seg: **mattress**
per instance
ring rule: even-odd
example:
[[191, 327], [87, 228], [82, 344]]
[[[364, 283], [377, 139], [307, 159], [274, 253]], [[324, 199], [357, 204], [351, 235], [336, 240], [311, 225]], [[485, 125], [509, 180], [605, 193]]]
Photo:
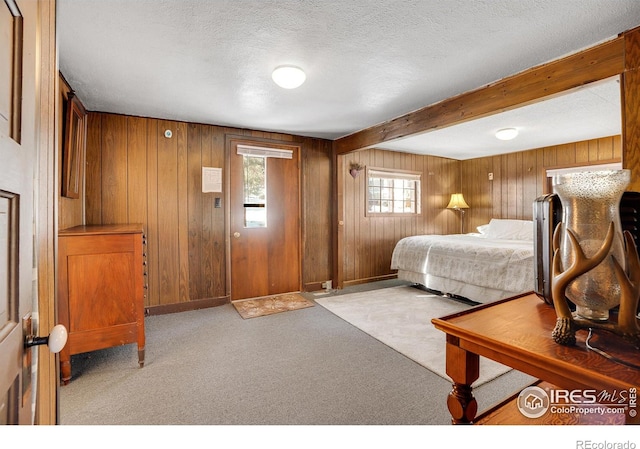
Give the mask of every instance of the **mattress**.
[[397, 270], [399, 278], [424, 285], [428, 288], [465, 297], [478, 302], [487, 302], [534, 290], [534, 248], [532, 240], [522, 240], [489, 238], [485, 234], [472, 234], [438, 235], [422, 235], [403, 238], [396, 245], [392, 254], [391, 269]]

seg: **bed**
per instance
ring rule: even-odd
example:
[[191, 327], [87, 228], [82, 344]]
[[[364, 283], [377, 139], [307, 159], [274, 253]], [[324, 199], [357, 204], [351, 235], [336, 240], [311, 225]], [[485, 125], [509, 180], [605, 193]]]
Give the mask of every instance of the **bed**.
[[479, 226], [476, 233], [448, 235], [420, 235], [405, 237], [397, 243], [392, 254], [391, 269], [396, 270], [399, 278], [442, 293], [462, 297], [480, 303], [487, 303], [534, 290], [534, 265], [533, 222], [526, 220], [492, 219], [489, 224]]

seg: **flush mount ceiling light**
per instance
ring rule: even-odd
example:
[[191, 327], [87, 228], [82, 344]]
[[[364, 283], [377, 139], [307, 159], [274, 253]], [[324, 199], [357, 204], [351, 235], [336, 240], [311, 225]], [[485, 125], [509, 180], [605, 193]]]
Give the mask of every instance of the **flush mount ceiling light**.
[[294, 66], [279, 66], [272, 72], [272, 78], [277, 85], [286, 89], [293, 89], [298, 87], [303, 84], [306, 79], [306, 76], [303, 70]]
[[504, 128], [506, 129], [501, 129], [497, 131], [495, 135], [497, 139], [504, 140], [511, 140], [515, 138], [518, 134], [518, 130], [514, 128]]

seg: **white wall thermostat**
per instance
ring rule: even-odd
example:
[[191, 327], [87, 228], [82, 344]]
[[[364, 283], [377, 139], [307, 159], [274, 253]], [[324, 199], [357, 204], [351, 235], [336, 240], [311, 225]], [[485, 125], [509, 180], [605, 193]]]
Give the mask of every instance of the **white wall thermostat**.
[[166, 131], [165, 129], [164, 136], [167, 138], [171, 138], [172, 136], [172, 131], [167, 129]]

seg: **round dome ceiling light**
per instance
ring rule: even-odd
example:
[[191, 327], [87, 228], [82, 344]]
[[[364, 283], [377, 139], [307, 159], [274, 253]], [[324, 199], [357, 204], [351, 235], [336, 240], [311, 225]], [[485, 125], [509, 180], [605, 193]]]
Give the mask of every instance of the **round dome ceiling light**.
[[272, 78], [277, 85], [286, 89], [293, 89], [298, 87], [303, 84], [306, 79], [306, 76], [303, 70], [294, 66], [279, 66], [272, 72]]
[[515, 138], [518, 134], [518, 130], [514, 128], [504, 128], [506, 129], [501, 129], [496, 132], [495, 137], [501, 140], [511, 140]]

